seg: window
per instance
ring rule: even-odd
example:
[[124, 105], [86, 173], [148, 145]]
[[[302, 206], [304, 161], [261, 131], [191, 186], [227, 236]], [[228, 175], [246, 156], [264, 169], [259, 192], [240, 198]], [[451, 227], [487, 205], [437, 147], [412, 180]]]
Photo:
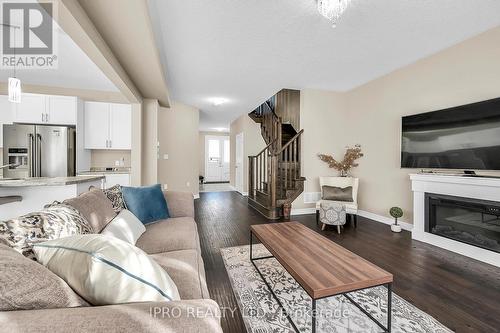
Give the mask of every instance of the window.
[[220, 156], [220, 147], [219, 140], [214, 139], [210, 139], [208, 142], [208, 157], [210, 162], [215, 162], [215, 163], [219, 162]]
[[229, 163], [230, 161], [230, 144], [229, 140], [224, 140], [224, 163]]

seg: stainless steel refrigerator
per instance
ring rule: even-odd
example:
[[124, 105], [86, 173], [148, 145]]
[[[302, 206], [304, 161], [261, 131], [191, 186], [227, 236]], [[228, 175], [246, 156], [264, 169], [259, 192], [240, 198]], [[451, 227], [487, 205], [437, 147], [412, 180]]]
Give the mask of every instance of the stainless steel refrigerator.
[[76, 131], [74, 127], [58, 126], [30, 125], [22, 124], [14, 124], [12, 125], [3, 125], [3, 140], [4, 144], [3, 153], [3, 158], [4, 164], [13, 164], [8, 168], [3, 170], [3, 178], [53, 177], [75, 176], [76, 153], [75, 149]]

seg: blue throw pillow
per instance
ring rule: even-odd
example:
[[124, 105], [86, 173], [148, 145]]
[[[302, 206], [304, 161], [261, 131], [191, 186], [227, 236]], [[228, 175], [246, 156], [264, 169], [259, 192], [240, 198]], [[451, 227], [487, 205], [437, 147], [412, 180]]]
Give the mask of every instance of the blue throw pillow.
[[169, 218], [170, 217], [166, 200], [161, 189], [161, 184], [143, 187], [122, 187], [123, 197], [127, 208], [144, 224], [146, 224], [160, 220]]

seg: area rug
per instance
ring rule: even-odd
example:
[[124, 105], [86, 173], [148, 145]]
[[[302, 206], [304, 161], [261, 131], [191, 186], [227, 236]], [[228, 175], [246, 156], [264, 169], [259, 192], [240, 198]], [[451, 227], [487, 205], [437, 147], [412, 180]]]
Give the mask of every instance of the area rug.
[[[238, 246], [240, 247], [222, 248], [221, 252], [228, 275], [248, 332], [255, 333], [291, 333], [295, 331], [249, 259], [249, 246]], [[307, 294], [279, 263], [275, 258], [256, 261], [257, 265], [290, 315], [300, 332], [311, 332], [311, 299]], [[317, 333], [356, 333], [381, 332], [384, 331], [358, 309], [343, 296], [335, 296], [317, 301]], [[392, 332], [421, 333], [436, 333], [453, 332], [429, 315], [393, 293], [392, 300]], [[348, 294], [375, 318], [383, 324], [387, 323], [387, 289], [383, 287], [376, 287]], [[253, 245], [254, 257], [270, 256], [269, 253], [262, 244]]]

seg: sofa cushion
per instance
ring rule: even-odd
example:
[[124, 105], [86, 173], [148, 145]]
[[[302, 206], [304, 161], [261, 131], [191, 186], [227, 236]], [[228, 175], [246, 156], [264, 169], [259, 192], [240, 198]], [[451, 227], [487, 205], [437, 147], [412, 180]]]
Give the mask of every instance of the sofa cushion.
[[71, 206], [59, 203], [50, 205], [41, 211], [27, 214], [23, 216], [6, 221], [0, 221], [0, 242], [4, 243], [29, 258], [35, 259], [32, 249], [33, 244], [71, 235], [92, 233], [92, 229], [88, 222], [76, 209]]
[[103, 190], [103, 192], [106, 196], [111, 202], [113, 208], [116, 213], [120, 213], [123, 209], [127, 209], [126, 208], [121, 187], [119, 184], [118, 184]]
[[111, 202], [101, 190], [92, 187], [88, 192], [83, 193], [77, 197], [65, 200], [64, 203], [73, 207], [79, 211], [87, 220], [93, 229], [94, 233], [99, 233], [116, 215]]
[[170, 217], [166, 200], [161, 189], [160, 183], [152, 186], [138, 187], [122, 187], [122, 191], [126, 206], [142, 223], [147, 224], [160, 220], [169, 218]]
[[175, 283], [178, 289], [181, 299], [196, 299], [209, 298], [209, 295], [206, 282], [204, 266], [202, 258], [196, 250], [181, 250], [179, 251], [175, 251], [150, 255], [162, 268], [166, 270], [169, 275]]
[[169, 276], [159, 265], [140, 249], [126, 242], [114, 237], [97, 234], [77, 235], [41, 243], [34, 246], [34, 251], [38, 260], [56, 274], [63, 279], [81, 296], [90, 303], [94, 305], [121, 304], [119, 303], [180, 300], [179, 295], [175, 284]]
[[80, 297], [60, 278], [42, 265], [32, 260], [26, 258], [10, 247], [0, 244], [0, 311], [19, 310], [56, 308], [87, 306], [89, 304]]
[[179, 250], [194, 249], [199, 251], [199, 241], [196, 223], [193, 218], [187, 217], [181, 217], [177, 218], [171, 218], [146, 225], [146, 230], [137, 241], [136, 246], [140, 248], [149, 254], [173, 251]]
[[145, 226], [138, 220], [136, 216], [129, 211], [124, 209], [102, 230], [101, 234], [115, 237], [134, 245], [136, 244], [137, 240], [146, 230]]

